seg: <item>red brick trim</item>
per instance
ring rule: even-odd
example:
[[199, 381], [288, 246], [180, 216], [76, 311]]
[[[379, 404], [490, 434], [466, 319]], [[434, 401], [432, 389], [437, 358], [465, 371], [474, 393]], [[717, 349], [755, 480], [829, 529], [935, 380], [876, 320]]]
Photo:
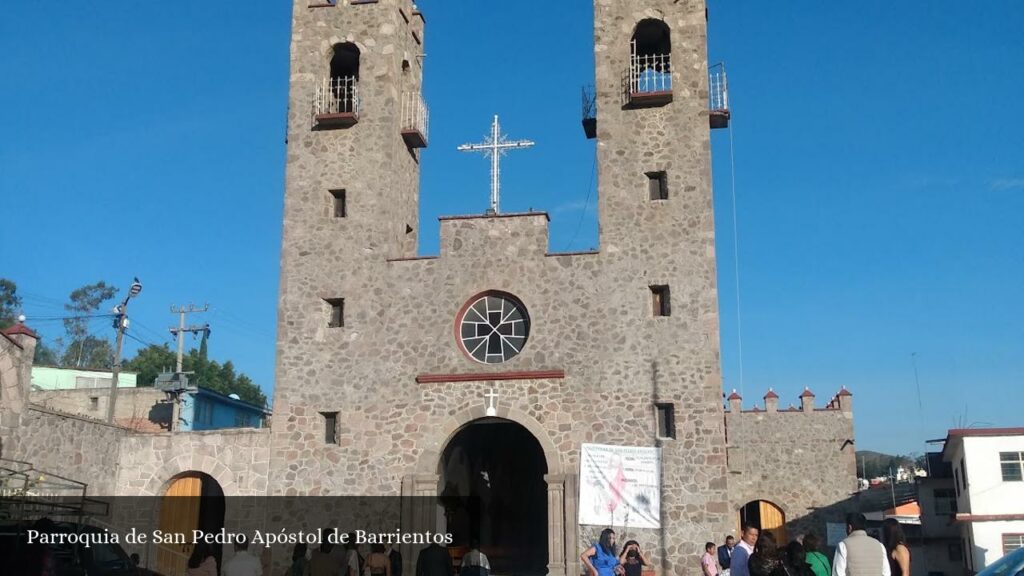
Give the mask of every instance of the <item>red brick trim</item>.
[[432, 383], [466, 382], [487, 381], [516, 380], [543, 379], [565, 379], [565, 370], [557, 369], [555, 370], [523, 371], [511, 372], [481, 373], [446, 374], [421, 374], [416, 377], [416, 382], [421, 384]]
[[958, 513], [956, 516], [956, 521], [961, 522], [979, 522], [1002, 521], [1007, 521], [1024, 520], [1024, 513], [1012, 514], [975, 515], [963, 513]]

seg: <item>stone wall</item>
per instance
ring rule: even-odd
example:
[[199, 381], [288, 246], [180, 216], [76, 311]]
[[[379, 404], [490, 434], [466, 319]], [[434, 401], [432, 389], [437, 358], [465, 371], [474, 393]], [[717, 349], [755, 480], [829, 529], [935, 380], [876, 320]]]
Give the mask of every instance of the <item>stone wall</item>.
[[269, 472], [270, 436], [268, 429], [229, 429], [213, 431], [148, 434], [132, 434], [123, 438], [119, 447], [120, 472], [117, 483], [117, 494], [125, 496], [144, 496], [161, 495], [174, 477], [187, 472], [198, 472], [207, 474], [216, 480], [226, 496], [242, 496], [263, 495], [267, 493]]
[[[484, 413], [484, 393], [493, 387], [499, 395], [498, 413], [528, 428], [548, 451], [549, 517], [565, 534], [551, 534], [551, 574], [576, 573], [580, 546], [589, 544], [589, 534], [562, 517], [573, 512], [580, 443], [589, 442], [663, 447], [663, 530], [640, 535], [665, 573], [681, 574], [695, 571], [683, 560], [732, 523], [726, 492], [726, 456], [720, 390], [718, 316], [710, 176], [704, 2], [598, 0], [595, 4], [598, 110], [601, 252], [570, 255], [548, 254], [547, 215], [538, 213], [443, 220], [439, 258], [414, 258], [408, 242], [392, 233], [415, 214], [417, 167], [400, 143], [395, 117], [404, 80], [397, 53], [420, 47], [407, 43], [411, 30], [398, 11], [410, 5], [400, 0], [317, 9], [297, 0], [293, 12], [292, 67], [284, 229], [270, 492], [276, 494], [398, 494], [411, 486], [436, 491], [438, 460], [450, 435]], [[455, 318], [471, 298], [491, 289], [510, 293], [525, 304], [532, 322], [532, 336], [520, 355], [501, 365], [479, 364], [463, 352], [455, 337]], [[623, 110], [620, 96], [633, 26], [647, 16], [662, 19], [672, 28], [674, 102], [661, 108]], [[312, 130], [308, 112], [316, 80], [323, 75], [332, 44], [354, 41], [362, 52], [360, 88], [366, 99], [358, 123], [347, 130]], [[655, 402], [676, 406], [676, 439], [656, 439]], [[656, 202], [649, 199], [645, 172], [667, 170], [671, 197]], [[671, 286], [672, 316], [653, 317], [651, 285]], [[349, 199], [349, 217], [330, 218], [329, 189], [345, 188]], [[327, 298], [344, 298], [344, 327], [329, 328]], [[325, 444], [323, 412], [338, 412], [338, 445]], [[529, 376], [563, 370], [565, 377]], [[417, 382], [422, 375], [442, 375], [441, 379]]]
[[[140, 431], [156, 432], [168, 429], [172, 418], [172, 404], [166, 400], [166, 393], [151, 387], [140, 388], [119, 388], [114, 418], [116, 424]], [[59, 390], [34, 390], [29, 394], [32, 402], [60, 412], [101, 420], [106, 420], [110, 390], [106, 388], [89, 389]]]
[[825, 522], [843, 522], [845, 514], [854, 505], [851, 498], [858, 488], [857, 484], [852, 405], [852, 398], [845, 390], [823, 408], [815, 408], [808, 390], [798, 402], [802, 402], [799, 408], [778, 409], [778, 400], [771, 391], [766, 398], [764, 408], [741, 411], [741, 400], [734, 393], [726, 417], [729, 460], [729, 492], [731, 509], [738, 512], [746, 503], [757, 500], [766, 500], [781, 508], [785, 515], [788, 535], [792, 537], [812, 531], [825, 538]]
[[87, 494], [97, 496], [115, 495], [116, 481], [120, 463], [118, 445], [130, 433], [125, 428], [74, 415], [59, 413], [43, 406], [31, 405], [21, 419], [17, 434], [18, 447], [11, 457], [17, 460], [29, 462], [37, 469], [59, 475], [88, 485]]
[[34, 333], [23, 324], [19, 323], [0, 332], [0, 457], [11, 459], [19, 453], [19, 430], [29, 406], [29, 392], [31, 384], [31, 371], [37, 339]]

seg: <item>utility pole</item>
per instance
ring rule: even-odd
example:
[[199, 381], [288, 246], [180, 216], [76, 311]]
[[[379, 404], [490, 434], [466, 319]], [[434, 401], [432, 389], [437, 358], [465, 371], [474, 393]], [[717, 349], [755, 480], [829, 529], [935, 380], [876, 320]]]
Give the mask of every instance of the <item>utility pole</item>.
[[107, 422], [112, 424], [114, 420], [116, 399], [118, 390], [119, 375], [121, 367], [121, 358], [124, 335], [128, 327], [127, 307], [130, 299], [134, 298], [141, 292], [142, 286], [140, 281], [135, 277], [127, 295], [121, 304], [114, 307], [114, 316], [113, 326], [117, 332], [115, 354], [112, 369], [111, 387], [108, 402]]
[[201, 325], [193, 325], [186, 327], [185, 322], [186, 315], [192, 313], [202, 313], [208, 311], [208, 304], [199, 309], [191, 303], [187, 308], [183, 306], [175, 307], [171, 306], [171, 314], [179, 314], [179, 326], [176, 328], [173, 327], [168, 330], [177, 337], [177, 356], [176, 373], [182, 374], [183, 368], [184, 333], [197, 333], [209, 330], [209, 324]]
[[179, 314], [179, 323], [177, 328], [173, 327], [168, 330], [177, 337], [177, 356], [175, 378], [180, 389], [174, 393], [174, 398], [170, 432], [175, 432], [178, 426], [180, 395], [183, 390], [181, 387], [184, 380], [183, 366], [184, 336], [187, 333], [209, 332], [209, 324], [199, 325], [191, 325], [186, 327], [185, 320], [187, 314], [207, 312], [209, 308], [208, 303], [199, 309], [191, 303], [187, 306], [170, 307], [171, 314]]

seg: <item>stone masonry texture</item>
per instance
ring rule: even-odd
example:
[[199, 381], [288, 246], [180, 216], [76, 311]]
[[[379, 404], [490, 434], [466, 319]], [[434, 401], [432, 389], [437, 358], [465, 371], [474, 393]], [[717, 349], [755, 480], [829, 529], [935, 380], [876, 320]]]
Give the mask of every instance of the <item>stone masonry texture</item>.
[[[854, 488], [852, 404], [846, 395], [822, 409], [745, 411], [734, 401], [726, 412], [722, 402], [708, 116], [705, 6], [701, 0], [594, 0], [600, 248], [590, 253], [558, 254], [549, 252], [547, 213], [442, 218], [439, 256], [417, 257], [419, 155], [401, 137], [402, 98], [421, 90], [425, 17], [407, 0], [322, 5], [296, 0], [293, 9], [287, 156], [273, 421], [270, 429], [148, 434], [27, 403], [28, 387], [19, 395], [20, 348], [0, 341], [4, 457], [16, 454], [43, 468], [90, 483], [92, 494], [161, 495], [175, 476], [196, 471], [211, 475], [227, 495], [436, 495], [445, 444], [461, 429], [484, 416], [488, 390], [497, 392], [497, 416], [521, 424], [539, 441], [547, 466], [550, 575], [580, 574], [579, 555], [603, 527], [576, 526], [577, 486], [581, 443], [662, 447], [662, 529], [629, 531], [649, 551], [660, 574], [696, 575], [703, 542], [736, 530], [738, 511], [748, 501], [767, 499], [785, 510], [792, 534], [823, 526]], [[467, 303], [490, 291], [509, 293], [524, 304], [531, 321], [531, 336], [520, 354], [503, 364], [480, 364], [462, 350], [455, 335], [458, 315]], [[652, 108], [624, 106], [622, 78], [628, 67], [633, 30], [644, 19], [662, 20], [671, 30], [672, 101]], [[333, 47], [353, 43], [360, 52], [358, 123], [346, 128], [324, 128], [312, 116], [315, 90], [328, 74]], [[675, 409], [675, 438], [658, 439], [655, 403], [671, 403]], [[649, 171], [666, 173], [669, 199], [651, 201], [647, 188]], [[654, 316], [651, 286], [670, 286], [671, 315]], [[347, 217], [333, 218], [331, 190], [346, 189]], [[344, 299], [344, 326], [330, 328], [330, 299]], [[325, 413], [338, 413], [336, 443], [325, 443]]]

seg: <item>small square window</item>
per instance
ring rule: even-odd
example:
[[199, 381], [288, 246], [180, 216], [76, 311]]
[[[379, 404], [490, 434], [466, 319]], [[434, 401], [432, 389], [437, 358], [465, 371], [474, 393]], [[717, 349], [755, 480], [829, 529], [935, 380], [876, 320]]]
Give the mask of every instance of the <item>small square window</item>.
[[333, 217], [338, 218], [343, 218], [347, 217], [347, 206], [346, 191], [343, 189], [330, 190], [333, 201]]
[[320, 412], [324, 419], [324, 438], [325, 444], [338, 444], [337, 433], [337, 428], [338, 412]]
[[98, 410], [98, 402], [99, 398], [94, 396], [89, 398], [90, 402], [90, 410]]
[[648, 178], [650, 200], [668, 200], [668, 191], [667, 174], [665, 171], [647, 172], [646, 174]]
[[665, 317], [670, 316], [670, 293], [669, 286], [666, 285], [650, 286], [652, 297], [653, 315], [657, 317]]
[[676, 436], [674, 416], [674, 404], [668, 403], [655, 403], [656, 410], [657, 428], [658, 438], [667, 439], [674, 439]]
[[323, 300], [329, 307], [330, 313], [329, 318], [328, 327], [335, 328], [344, 326], [344, 298], [329, 298]]

